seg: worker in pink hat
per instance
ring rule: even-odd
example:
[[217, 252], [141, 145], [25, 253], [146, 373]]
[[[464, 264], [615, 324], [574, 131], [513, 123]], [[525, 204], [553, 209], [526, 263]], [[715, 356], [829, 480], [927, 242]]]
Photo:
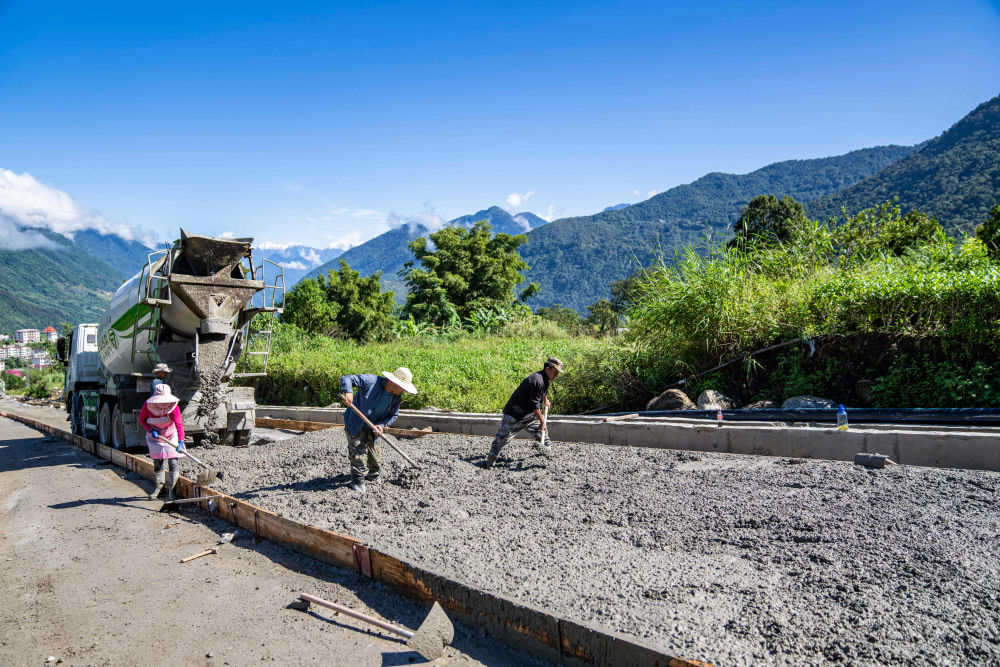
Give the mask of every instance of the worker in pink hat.
[[[168, 500], [174, 500], [174, 488], [179, 475], [178, 458], [185, 454], [184, 431], [178, 399], [171, 392], [170, 386], [166, 384], [158, 384], [155, 388], [151, 397], [144, 402], [139, 415], [139, 422], [147, 432], [146, 441], [150, 456], [154, 464], [155, 488], [149, 495], [150, 500], [154, 499], [161, 493], [165, 482], [168, 489]], [[168, 461], [169, 475], [165, 474], [163, 467], [164, 460]]]

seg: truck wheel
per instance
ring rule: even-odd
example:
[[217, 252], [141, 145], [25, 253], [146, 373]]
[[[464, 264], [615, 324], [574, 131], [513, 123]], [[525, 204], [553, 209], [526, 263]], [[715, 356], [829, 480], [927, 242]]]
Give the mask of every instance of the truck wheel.
[[112, 446], [116, 449], [123, 451], [127, 448], [124, 423], [120, 405], [115, 405], [112, 414], [111, 432]]
[[82, 398], [74, 393], [71, 399], [72, 403], [71, 420], [71, 430], [73, 434], [80, 435], [84, 435], [83, 418], [83, 411]]
[[111, 407], [109, 403], [105, 402], [100, 407], [98, 422], [98, 439], [101, 444], [106, 445], [110, 445], [112, 441], [111, 431], [112, 429], [112, 422]]

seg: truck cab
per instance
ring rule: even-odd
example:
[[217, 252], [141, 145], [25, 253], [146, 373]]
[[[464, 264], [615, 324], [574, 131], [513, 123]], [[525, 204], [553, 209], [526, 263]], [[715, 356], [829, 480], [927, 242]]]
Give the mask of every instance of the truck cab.
[[57, 342], [58, 359], [66, 364], [66, 373], [64, 389], [64, 402], [71, 421], [72, 431], [77, 434], [84, 435], [89, 432], [96, 432], [100, 376], [100, 359], [98, 351], [97, 336], [98, 325], [94, 323], [77, 325], [66, 338], [60, 338]]

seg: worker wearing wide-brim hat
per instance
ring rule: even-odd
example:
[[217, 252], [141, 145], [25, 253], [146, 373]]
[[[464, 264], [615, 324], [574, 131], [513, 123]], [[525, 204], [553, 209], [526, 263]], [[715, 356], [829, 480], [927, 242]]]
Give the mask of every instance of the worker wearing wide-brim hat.
[[[185, 436], [178, 398], [172, 394], [170, 385], [160, 383], [154, 391], [153, 395], [144, 402], [139, 414], [138, 421], [147, 432], [146, 441], [150, 456], [154, 464], [155, 489], [149, 494], [150, 499], [156, 499], [166, 483], [169, 501], [174, 499], [174, 488], [179, 476], [179, 467], [177, 459], [185, 452], [184, 438]], [[169, 475], [163, 469], [163, 462], [168, 461]]]
[[152, 370], [154, 377], [151, 387], [151, 393], [155, 392], [156, 387], [167, 382], [169, 376], [172, 372], [172, 369], [165, 363], [157, 363]]
[[[549, 407], [548, 391], [550, 383], [563, 372], [563, 363], [555, 357], [549, 357], [545, 362], [542, 370], [533, 373], [524, 379], [511, 395], [503, 410], [501, 421], [484, 465], [485, 468], [493, 468], [502, 449], [522, 430], [533, 425], [537, 420], [539, 434], [547, 432], [546, 419], [542, 411], [543, 407]], [[539, 444], [544, 454], [551, 455], [551, 449]]]
[[[389, 426], [397, 419], [403, 392], [417, 394], [411, 371], [403, 366], [393, 371], [385, 371], [379, 376], [369, 374], [345, 375], [340, 378], [341, 399], [346, 408], [344, 418], [351, 472], [351, 485], [354, 490], [365, 493], [365, 480], [377, 482], [381, 481], [378, 441], [384, 427]], [[350, 407], [353, 403], [375, 426], [375, 430], [370, 429]]]

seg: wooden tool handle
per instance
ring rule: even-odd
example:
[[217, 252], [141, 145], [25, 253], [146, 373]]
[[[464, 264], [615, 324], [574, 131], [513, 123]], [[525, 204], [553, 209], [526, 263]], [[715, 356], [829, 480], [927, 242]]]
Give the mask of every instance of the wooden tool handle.
[[391, 624], [381, 620], [349, 608], [302, 592], [299, 597], [305, 601], [323, 606], [334, 610], [406, 638], [409, 639], [415, 634], [411, 631]]
[[[403, 458], [413, 467], [420, 469], [420, 466], [407, 456], [389, 436], [383, 431], [381, 437]], [[350, 406], [365, 423], [374, 431], [376, 427], [352, 401]]]
[[546, 430], [541, 432], [541, 445], [544, 446], [546, 441], [547, 433], [547, 429], [548, 423], [547, 425], [548, 411], [548, 406], [546, 405], [544, 409], [543, 417], [545, 424]]
[[207, 549], [207, 550], [191, 556], [185, 558], [180, 561], [181, 563], [185, 563], [198, 558], [204, 556], [215, 553], [219, 553], [217, 549]]
[[198, 459], [185, 450], [186, 451], [178, 451], [178, 446], [165, 439], [161, 436], [157, 436], [158, 440], [171, 447], [180, 454], [190, 459], [194, 462], [207, 470], [211, 469], [209, 466]]

